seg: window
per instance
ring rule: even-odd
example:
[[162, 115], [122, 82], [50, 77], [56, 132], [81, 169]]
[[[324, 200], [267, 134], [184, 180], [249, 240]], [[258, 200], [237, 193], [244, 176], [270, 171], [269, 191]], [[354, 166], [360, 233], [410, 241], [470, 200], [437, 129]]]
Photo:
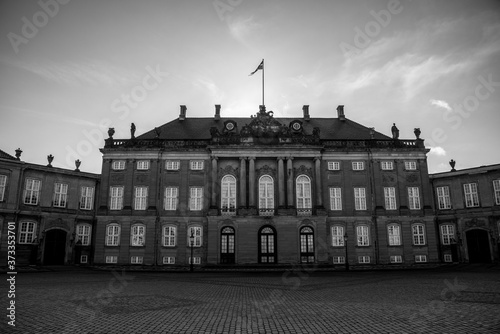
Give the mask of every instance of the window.
[[221, 185], [221, 210], [222, 214], [226, 214], [232, 215], [236, 213], [236, 178], [231, 175], [227, 175], [222, 178]]
[[67, 195], [68, 185], [66, 184], [59, 183], [55, 183], [54, 191], [53, 206], [56, 207], [66, 207], [67, 199]]
[[312, 228], [307, 226], [300, 229], [300, 257], [302, 263], [314, 263], [315, 259], [314, 254], [314, 233]]
[[83, 264], [89, 263], [88, 262], [88, 256], [86, 255], [81, 255], [80, 258], [80, 263]]
[[[500, 205], [500, 180], [494, 180], [493, 182], [493, 186], [495, 199], [495, 203], [496, 205]], [[0, 181], [0, 197], [1, 195], [1, 179]]]
[[203, 202], [203, 188], [201, 187], [191, 187], [190, 190], [190, 210], [193, 211], [200, 211], [202, 210]]
[[191, 235], [195, 236], [194, 237], [193, 244], [192, 246], [195, 247], [201, 247], [202, 245], [202, 227], [198, 226], [191, 226], [193, 227], [189, 227], [188, 234], [188, 245], [191, 246]]
[[413, 245], [425, 245], [425, 228], [423, 224], [416, 224], [412, 226]]
[[416, 167], [416, 161], [405, 161], [404, 164], [405, 166], [405, 170], [414, 170], [418, 169]]
[[259, 263], [277, 263], [277, 250], [276, 243], [277, 237], [274, 229], [268, 226], [264, 226], [259, 232]]
[[117, 263], [117, 256], [106, 256], [106, 263]]
[[369, 246], [369, 230], [368, 226], [362, 225], [361, 226], [357, 226], [356, 230], [357, 234], [357, 245], [360, 246]]
[[355, 204], [355, 210], [366, 210], [366, 197], [365, 188], [354, 188]]
[[165, 190], [165, 200], [164, 204], [165, 210], [175, 210], [177, 209], [178, 197], [178, 188], [176, 187], [166, 187]]
[[110, 187], [110, 210], [121, 210], [123, 206], [123, 187]]
[[163, 264], [175, 264], [175, 257], [165, 256], [163, 258]]
[[352, 162], [352, 169], [355, 170], [364, 170], [364, 162]]
[[115, 170], [124, 170], [125, 168], [125, 161], [123, 160], [112, 161], [112, 169]]
[[330, 202], [331, 210], [342, 210], [342, 203], [341, 192], [341, 188], [331, 188], [329, 189], [330, 193]]
[[312, 209], [311, 194], [311, 183], [309, 177], [303, 175], [297, 176], [296, 184], [297, 206], [298, 209]]
[[393, 187], [384, 187], [385, 207], [386, 210], [396, 210], [396, 199], [395, 188]]
[[444, 262], [452, 262], [452, 255], [450, 254], [444, 254]]
[[24, 200], [24, 204], [35, 205], [39, 204], [38, 203], [39, 195], [41, 182], [40, 181], [35, 179], [27, 178], [25, 183]]
[[361, 264], [365, 264], [370, 263], [370, 256], [358, 256], [358, 262]]
[[192, 261], [193, 263], [193, 264], [197, 265], [201, 264], [201, 257], [192, 257], [194, 258], [189, 257], [188, 262], [190, 265]]
[[274, 183], [273, 178], [268, 175], [262, 175], [259, 180], [259, 210], [261, 215], [274, 215]]
[[176, 227], [174, 226], [164, 226], [163, 229], [163, 246], [166, 247], [172, 247], [176, 246]]
[[76, 230], [76, 238], [77, 236], [76, 243], [80, 242], [82, 246], [86, 246], [90, 245], [91, 231], [91, 226], [87, 224], [78, 224]]
[[204, 166], [204, 161], [202, 160], [194, 160], [190, 161], [190, 169], [193, 170], [203, 170]]
[[382, 161], [381, 164], [381, 169], [384, 170], [393, 170], [393, 162], [391, 161]]
[[181, 161], [175, 160], [167, 160], [166, 163], [166, 169], [169, 170], [179, 170], [180, 162]]
[[344, 227], [342, 226], [332, 226], [331, 230], [332, 238], [332, 246], [344, 246]]
[[35, 239], [36, 227], [36, 223], [34, 222], [21, 222], [20, 226], [18, 227], [19, 229], [19, 234], [18, 243], [21, 244], [32, 244]]
[[394, 256], [390, 256], [390, 263], [402, 263], [402, 256], [400, 255], [396, 255]]
[[328, 161], [328, 170], [340, 170], [340, 162], [336, 161]]
[[143, 257], [141, 256], [132, 256], [131, 259], [131, 264], [142, 264], [143, 262]]
[[141, 224], [136, 224], [138, 225], [133, 225], [131, 229], [131, 246], [144, 246], [145, 244], [145, 226]]
[[437, 192], [438, 202], [439, 209], [443, 210], [444, 209], [451, 209], [451, 205], [449, 187], [447, 186], [443, 186], [441, 187], [437, 187], [436, 192]]
[[466, 207], [478, 207], [479, 205], [479, 201], [477, 188], [477, 184], [475, 183], [470, 183], [468, 184], [464, 184], [464, 188], [465, 200]]
[[5, 196], [5, 192], [7, 180], [7, 176], [5, 175], [0, 175], [0, 202], [3, 201], [4, 201]]
[[455, 242], [455, 233], [454, 226], [452, 225], [441, 225], [441, 236], [442, 244], [445, 245], [449, 245]]
[[81, 189], [80, 205], [80, 209], [85, 210], [92, 210], [93, 206], [94, 187], [89, 187], [83, 186]]
[[388, 237], [389, 245], [392, 246], [397, 246], [401, 245], [401, 239], [400, 226], [395, 224], [392, 224], [387, 227], [388, 229]]
[[333, 264], [345, 264], [345, 257], [343, 256], [333, 256]]
[[415, 262], [418, 263], [423, 263], [427, 262], [427, 256], [425, 255], [416, 255], [415, 258]]
[[117, 224], [112, 224], [107, 226], [106, 231], [106, 246], [117, 246], [119, 245], [120, 231], [120, 226]]
[[413, 210], [417, 210], [420, 209], [420, 204], [419, 191], [418, 187], [408, 187], [408, 192], [409, 208]]
[[137, 210], [146, 210], [147, 205], [148, 189], [147, 187], [141, 186], [139, 187], [135, 187], [134, 209]]
[[150, 162], [149, 160], [139, 160], [141, 161], [137, 161], [137, 170], [149, 170]]

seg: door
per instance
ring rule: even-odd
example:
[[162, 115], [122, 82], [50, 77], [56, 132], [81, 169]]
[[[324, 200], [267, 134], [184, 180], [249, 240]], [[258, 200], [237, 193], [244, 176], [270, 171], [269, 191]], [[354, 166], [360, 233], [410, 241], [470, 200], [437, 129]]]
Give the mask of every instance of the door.
[[45, 238], [44, 261], [44, 265], [64, 265], [66, 245], [66, 238], [67, 234], [64, 230], [58, 229], [53, 229], [46, 232]]
[[221, 231], [221, 249], [220, 260], [222, 264], [235, 264], [235, 230], [231, 227], [224, 227]]
[[469, 263], [491, 263], [490, 247], [488, 233], [487, 231], [479, 229], [473, 229], [466, 232], [467, 244], [469, 259]]
[[303, 263], [314, 263], [314, 236], [313, 229], [309, 227], [303, 227], [300, 231], [300, 261]]
[[269, 227], [263, 227], [259, 233], [259, 263], [277, 263], [276, 244], [276, 234], [273, 228]]

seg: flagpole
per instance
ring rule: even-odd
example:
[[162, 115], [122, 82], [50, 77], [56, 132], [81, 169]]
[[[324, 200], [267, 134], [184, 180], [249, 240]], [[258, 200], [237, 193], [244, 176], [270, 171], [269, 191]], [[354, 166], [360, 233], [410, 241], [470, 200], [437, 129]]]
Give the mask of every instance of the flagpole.
[[263, 66], [262, 69], [262, 105], [265, 106], [264, 101], [264, 69], [265, 67], [264, 62], [264, 58], [262, 61]]

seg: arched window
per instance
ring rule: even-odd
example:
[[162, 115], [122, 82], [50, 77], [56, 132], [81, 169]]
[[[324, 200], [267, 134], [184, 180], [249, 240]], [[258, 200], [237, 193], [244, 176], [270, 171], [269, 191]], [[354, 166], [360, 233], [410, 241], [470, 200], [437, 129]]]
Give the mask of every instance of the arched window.
[[145, 226], [142, 224], [136, 224], [132, 226], [131, 231], [131, 246], [144, 246], [145, 244]]
[[311, 190], [311, 182], [309, 177], [305, 175], [299, 175], [296, 180], [296, 193], [297, 205], [297, 209], [312, 209]]
[[234, 215], [236, 212], [236, 178], [231, 175], [227, 175], [222, 178], [221, 185], [221, 213], [228, 215]]
[[231, 264], [235, 263], [235, 230], [231, 227], [227, 226], [221, 229], [221, 263], [226, 264]]
[[312, 228], [307, 226], [300, 229], [300, 258], [302, 263], [314, 263], [314, 233]]
[[273, 228], [269, 226], [264, 226], [259, 232], [259, 263], [277, 263], [276, 238], [276, 234]]
[[274, 182], [272, 177], [268, 175], [262, 175], [259, 180], [259, 211], [261, 215], [274, 215]]

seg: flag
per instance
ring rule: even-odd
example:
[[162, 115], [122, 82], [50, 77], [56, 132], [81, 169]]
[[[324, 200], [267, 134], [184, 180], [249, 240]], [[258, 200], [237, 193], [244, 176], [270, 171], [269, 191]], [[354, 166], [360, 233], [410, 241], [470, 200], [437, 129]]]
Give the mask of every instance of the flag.
[[258, 65], [257, 69], [250, 74], [248, 75], [250, 76], [254, 74], [259, 70], [263, 70], [264, 68], [264, 60], [262, 60], [262, 62]]

